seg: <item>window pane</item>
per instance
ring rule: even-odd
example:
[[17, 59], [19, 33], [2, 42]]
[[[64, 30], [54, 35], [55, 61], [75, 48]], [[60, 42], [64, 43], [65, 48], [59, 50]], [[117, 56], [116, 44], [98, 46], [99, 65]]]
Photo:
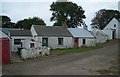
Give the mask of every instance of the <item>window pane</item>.
[[21, 44], [21, 39], [14, 39], [14, 44]]
[[31, 43], [30, 46], [30, 48], [34, 48], [34, 43]]
[[58, 45], [63, 45], [63, 38], [58, 38]]

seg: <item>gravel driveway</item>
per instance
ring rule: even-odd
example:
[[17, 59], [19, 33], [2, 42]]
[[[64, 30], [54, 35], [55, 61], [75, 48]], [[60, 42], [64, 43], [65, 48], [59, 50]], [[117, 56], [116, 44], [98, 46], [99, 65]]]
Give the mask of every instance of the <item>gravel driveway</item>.
[[109, 46], [106, 46], [106, 47], [99, 49], [95, 50], [94, 49], [92, 53], [91, 51], [89, 52], [85, 52], [69, 55], [64, 56], [54, 57], [40, 61], [36, 62], [20, 63], [11, 64], [7, 65], [3, 65], [3, 75], [96, 75], [100, 74], [95, 71], [95, 70], [103, 68], [107, 68], [107, 67], [111, 66], [110, 61], [118, 56], [118, 44], [113, 44]]

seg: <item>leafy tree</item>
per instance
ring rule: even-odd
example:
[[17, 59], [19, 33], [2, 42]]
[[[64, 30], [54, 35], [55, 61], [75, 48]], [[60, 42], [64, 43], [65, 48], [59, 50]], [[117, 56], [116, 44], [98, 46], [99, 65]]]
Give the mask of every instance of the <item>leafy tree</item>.
[[116, 10], [110, 10], [102, 9], [95, 13], [96, 14], [95, 17], [91, 20], [92, 24], [91, 22], [92, 27], [96, 27], [97, 28], [102, 29], [110, 22], [113, 17], [114, 17], [118, 19], [120, 18], [120, 12]]
[[36, 25], [46, 25], [46, 23], [44, 22], [45, 21], [38, 17], [32, 17], [34, 18], [30, 18], [18, 21], [16, 24], [16, 27], [27, 29], [30, 29], [33, 24]]
[[52, 12], [52, 18], [51, 16], [50, 21], [55, 21], [55, 22], [53, 26], [57, 25], [58, 26], [64, 25], [63, 24], [66, 20], [67, 22], [67, 26], [68, 24], [70, 28], [72, 26], [76, 27], [76, 24], [78, 26], [82, 24], [83, 23], [83, 19], [86, 18], [84, 14], [85, 11], [83, 10], [81, 6], [79, 6], [75, 3], [69, 2], [62, 2], [56, 1], [58, 2], [54, 2], [50, 5], [50, 9]]
[[10, 17], [2, 15], [0, 17], [1, 25], [2, 23], [1, 27], [6, 28], [11, 28], [15, 26], [15, 23], [11, 22], [11, 21]]

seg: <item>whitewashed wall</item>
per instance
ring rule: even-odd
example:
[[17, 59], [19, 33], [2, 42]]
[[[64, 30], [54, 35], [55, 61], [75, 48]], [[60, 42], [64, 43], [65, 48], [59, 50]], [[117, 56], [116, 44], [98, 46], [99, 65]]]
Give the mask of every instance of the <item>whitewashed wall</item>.
[[79, 38], [79, 46], [80, 48], [83, 44], [83, 39], [85, 39], [86, 43], [84, 46], [95, 46], [96, 44], [95, 38]]
[[103, 31], [107, 36], [108, 34], [108, 40], [112, 40], [112, 34], [113, 30], [100, 30]]
[[33, 24], [30, 30], [33, 37], [37, 36], [38, 35], [35, 30], [33, 26]]
[[59, 38], [63, 38], [63, 46], [58, 45], [58, 37], [37, 37], [37, 40], [35, 40], [39, 42], [37, 46], [42, 46], [42, 38], [48, 38], [48, 47], [55, 49], [56, 48], [72, 48], [73, 46], [73, 38], [71, 37], [61, 37]]
[[[18, 51], [18, 47], [21, 47], [21, 45], [15, 45], [14, 43], [14, 39], [23, 39], [25, 40], [21, 40], [23, 47], [28, 48], [30, 48], [30, 45], [29, 44], [32, 38], [32, 37], [27, 36], [29, 37], [24, 36], [26, 37], [21, 36], [23, 37], [18, 36], [14, 37], [16, 36], [11, 36], [12, 40], [11, 38], [11, 49], [12, 51], [10, 52], [17, 52]], [[26, 42], [23, 41], [27, 40], [26, 41]]]
[[[102, 30], [108, 30], [115, 29], [116, 31], [116, 37], [115, 38], [119, 39], [120, 30], [119, 32], [120, 27], [118, 27], [118, 20], [114, 18], [110, 21], [111, 22], [107, 24], [107, 26]], [[112, 33], [107, 36], [110, 37], [111, 37]], [[116, 27], [114, 27], [114, 24], [116, 24]]]

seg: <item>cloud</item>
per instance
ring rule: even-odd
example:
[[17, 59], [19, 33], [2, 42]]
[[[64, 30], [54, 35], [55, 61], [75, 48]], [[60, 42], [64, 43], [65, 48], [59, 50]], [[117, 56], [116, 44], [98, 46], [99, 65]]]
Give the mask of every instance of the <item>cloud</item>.
[[17, 21], [25, 18], [37, 16], [41, 18], [43, 18], [43, 20], [48, 20], [45, 22], [49, 22], [48, 19], [50, 19], [51, 13], [49, 10], [50, 5], [49, 7], [49, 5], [52, 3], [48, 2], [32, 2], [34, 3], [26, 2], [4, 2], [3, 5], [3, 9], [2, 14], [10, 16], [12, 19], [12, 21], [17, 22]]
[[[53, 23], [54, 22], [50, 22], [51, 12], [49, 9], [50, 9], [50, 5], [53, 1], [57, 1], [55, 0], [43, 0], [45, 1], [41, 0], [33, 0], [35, 1], [31, 0], [30, 1], [28, 0], [11, 0], [14, 2], [12, 2], [9, 0], [4, 0], [4, 2], [2, 2], [2, 14], [7, 15], [11, 18], [13, 22], [18, 22], [16, 21], [21, 20], [25, 18], [37, 16], [43, 19], [47, 24], [48, 25], [52, 25]], [[114, 0], [114, 1], [115, 2], [111, 2], [112, 0], [110, 1], [106, 0], [100, 0], [97, 2], [98, 1], [92, 0], [75, 0], [71, 2], [77, 3], [77, 4], [82, 6], [85, 11], [85, 14], [87, 18], [85, 20], [88, 25], [90, 25], [90, 22], [93, 17], [94, 17], [95, 13], [96, 12], [101, 9], [118, 9], [117, 2], [119, 0]], [[102, 1], [108, 1], [106, 2], [102, 2]], [[16, 2], [17, 1], [19, 2]], [[24, 2], [25, 1], [27, 2]], [[32, 1], [34, 2], [31, 2]], [[36, 2], [37, 1], [39, 2]], [[101, 1], [101, 2], [99, 2], [100, 1]]]
[[[51, 2], [56, 1], [58, 0], [0, 0], [3, 2]], [[118, 2], [120, 0], [69, 0], [67, 1], [78, 2]]]

